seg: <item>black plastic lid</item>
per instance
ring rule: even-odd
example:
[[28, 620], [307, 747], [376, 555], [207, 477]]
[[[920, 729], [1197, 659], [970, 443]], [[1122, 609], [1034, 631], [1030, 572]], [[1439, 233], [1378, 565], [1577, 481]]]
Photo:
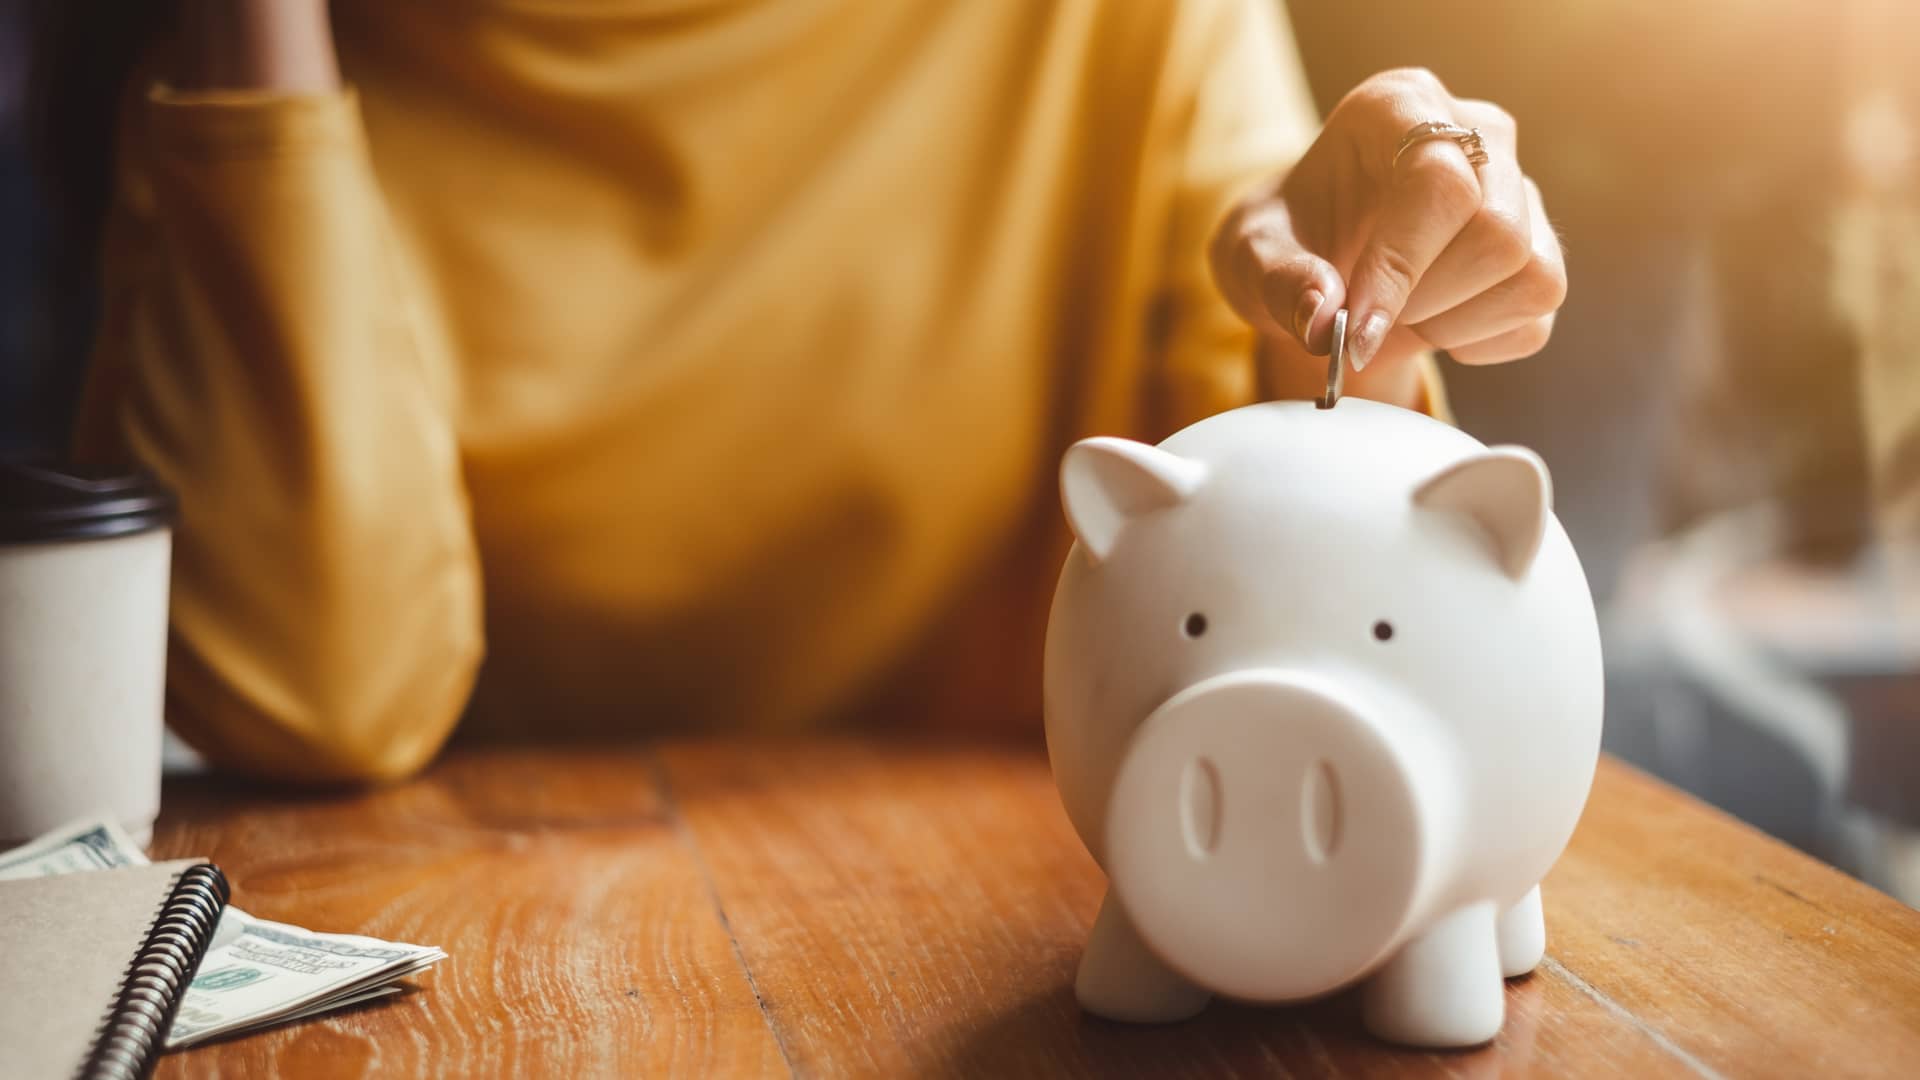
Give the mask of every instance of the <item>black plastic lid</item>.
[[169, 526], [175, 517], [174, 498], [146, 472], [124, 468], [105, 468], [39, 461], [0, 460], [0, 543], [9, 543], [108, 538]]

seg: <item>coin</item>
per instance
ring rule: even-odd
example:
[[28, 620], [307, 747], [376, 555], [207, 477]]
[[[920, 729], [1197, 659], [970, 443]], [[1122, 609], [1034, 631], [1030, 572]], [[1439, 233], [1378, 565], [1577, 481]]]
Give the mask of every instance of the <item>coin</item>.
[[1331, 409], [1337, 404], [1342, 394], [1344, 380], [1346, 331], [1348, 319], [1348, 309], [1342, 308], [1337, 311], [1334, 318], [1331, 347], [1325, 394], [1318, 404], [1321, 409]]

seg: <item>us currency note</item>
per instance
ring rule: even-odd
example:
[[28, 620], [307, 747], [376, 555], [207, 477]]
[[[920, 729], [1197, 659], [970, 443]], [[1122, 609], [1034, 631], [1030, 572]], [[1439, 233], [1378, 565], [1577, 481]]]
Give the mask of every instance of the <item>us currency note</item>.
[[[352, 935], [324, 933], [261, 919], [230, 906], [223, 913], [212, 942], [193, 981], [184, 995], [165, 1044], [170, 1049], [307, 1017], [405, 991], [398, 981], [425, 970], [447, 957], [442, 949]], [[112, 821], [100, 819], [72, 823], [18, 848], [0, 853], [0, 879], [52, 875], [149, 863], [139, 846]]]
[[19, 847], [0, 853], [0, 880], [52, 875], [148, 863], [142, 850], [116, 823], [105, 820], [94, 820], [63, 827]]
[[235, 912], [239, 926], [226, 943], [211, 948], [181, 1003], [166, 1042], [171, 1048], [310, 1015], [403, 990], [396, 981], [424, 970], [446, 957], [440, 949], [350, 935], [320, 933]]

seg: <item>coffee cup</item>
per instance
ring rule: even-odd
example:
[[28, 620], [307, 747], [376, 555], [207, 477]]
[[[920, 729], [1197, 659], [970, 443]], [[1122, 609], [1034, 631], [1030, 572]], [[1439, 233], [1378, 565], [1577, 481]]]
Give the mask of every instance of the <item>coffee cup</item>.
[[142, 472], [0, 460], [0, 848], [76, 819], [103, 813], [145, 845], [159, 807], [173, 500], [151, 477]]

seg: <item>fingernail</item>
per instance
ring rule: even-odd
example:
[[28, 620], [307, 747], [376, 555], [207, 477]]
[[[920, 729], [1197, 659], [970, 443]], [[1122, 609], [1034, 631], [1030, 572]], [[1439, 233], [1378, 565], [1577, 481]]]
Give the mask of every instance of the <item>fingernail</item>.
[[1383, 343], [1390, 324], [1384, 313], [1374, 312], [1367, 316], [1351, 339], [1347, 350], [1355, 373], [1362, 371], [1374, 357]]
[[1306, 343], [1313, 321], [1326, 301], [1324, 294], [1316, 289], [1308, 289], [1299, 297], [1293, 317], [1293, 330], [1302, 343]]

